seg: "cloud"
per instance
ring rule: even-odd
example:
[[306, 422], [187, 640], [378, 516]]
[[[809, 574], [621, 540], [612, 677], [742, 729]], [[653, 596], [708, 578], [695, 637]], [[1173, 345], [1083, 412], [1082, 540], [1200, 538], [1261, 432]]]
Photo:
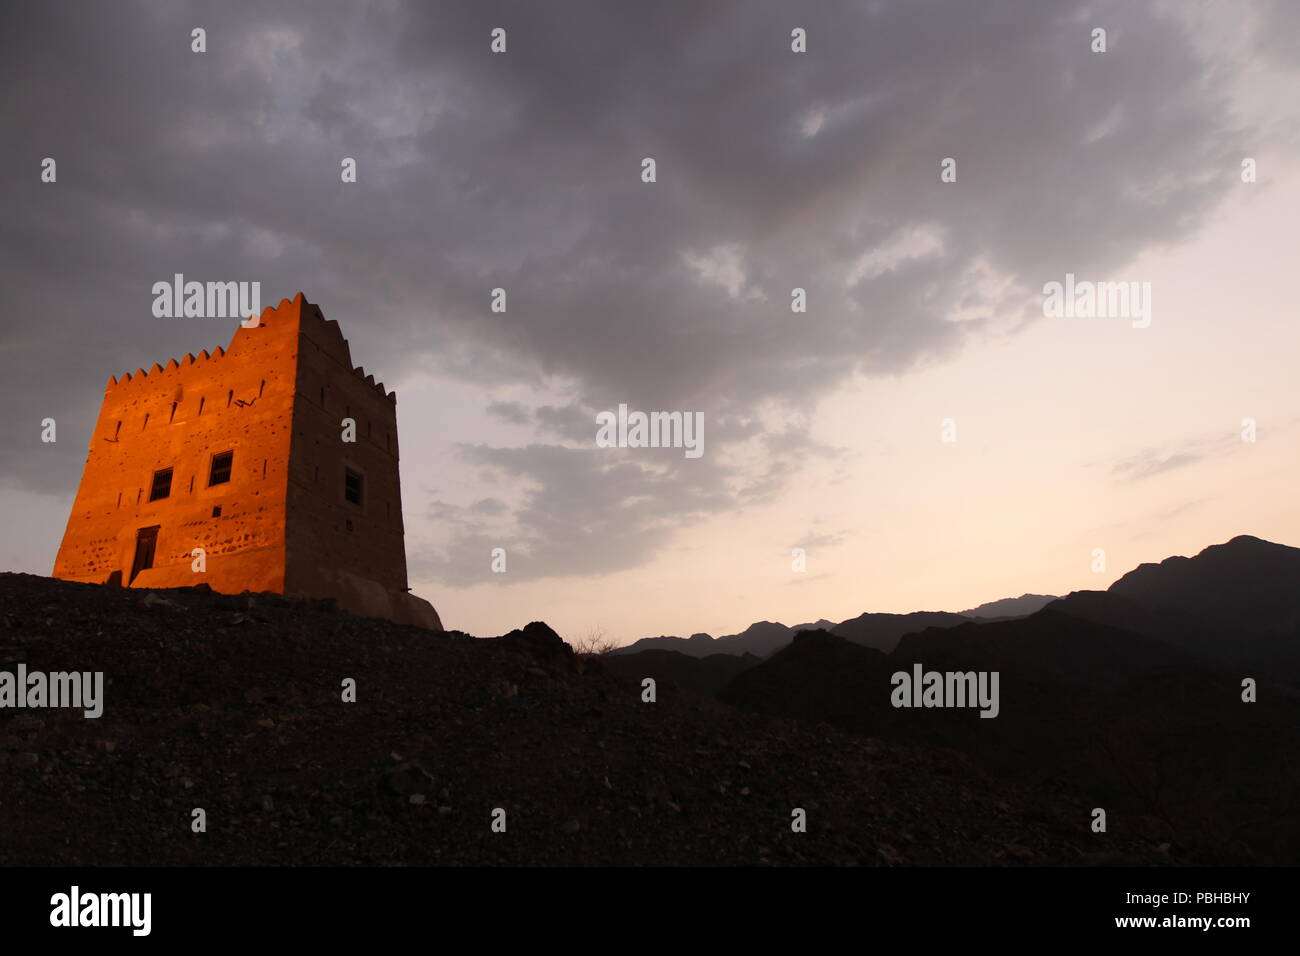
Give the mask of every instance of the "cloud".
[[1243, 443], [1239, 436], [1216, 434], [1183, 440], [1172, 446], [1147, 448], [1114, 464], [1112, 468], [1113, 474], [1126, 480], [1136, 481], [1155, 476], [1173, 470], [1190, 466], [1213, 457], [1230, 453], [1242, 447]]
[[847, 536], [842, 533], [827, 533], [809, 532], [797, 545], [807, 550], [835, 547], [845, 542]]
[[667, 542], [678, 527], [729, 502], [724, 474], [705, 459], [686, 460], [674, 449], [636, 450], [657, 453], [647, 458], [626, 449], [569, 448], [536, 443], [519, 449], [465, 444], [458, 449], [464, 462], [499, 473], [507, 487], [523, 490], [521, 502], [508, 517], [497, 509], [484, 509], [481, 502], [465, 509], [439, 501], [432, 515], [448, 532], [445, 547], [422, 546], [411, 568], [453, 585], [468, 585], [493, 580], [489, 558], [494, 548], [506, 549], [509, 582], [551, 577], [597, 576], [637, 567]]
[[525, 406], [518, 402], [493, 402], [487, 406], [487, 412], [501, 421], [512, 425], [526, 425], [530, 423], [531, 418]]
[[[680, 527], [711, 512], [777, 496], [816, 448], [803, 446], [817, 402], [857, 374], [898, 374], [957, 353], [973, 339], [1035, 313], [1044, 276], [1109, 273], [1151, 246], [1191, 235], [1217, 205], [1244, 138], [1219, 91], [1249, 61], [1209, 63], [1174, 14], [1145, 4], [1097, 3], [1086, 23], [1067, 5], [1021, 2], [565, 4], [382, 3], [267, 7], [250, 1], [208, 6], [25, 4], [9, 12], [0, 45], [4, 217], [0, 251], [12, 265], [0, 299], [0, 342], [10, 363], [0, 476], [27, 488], [72, 491], [103, 383], [109, 375], [228, 341], [231, 327], [153, 319], [149, 287], [178, 271], [197, 278], [261, 280], [268, 302], [302, 289], [345, 329], [357, 356], [389, 381], [418, 370], [490, 389], [564, 387], [560, 404], [491, 403], [490, 420], [535, 428], [537, 443], [505, 449], [494, 438], [463, 452], [459, 467], [499, 474], [532, 489], [505, 501], [521, 539], [519, 573], [586, 573], [644, 562]], [[571, 446], [590, 439], [594, 409], [632, 407], [705, 412], [711, 448], [703, 466], [617, 456]], [[442, 504], [461, 515], [443, 549], [480, 548], [495, 536], [470, 504]], [[61, 439], [53, 454], [33, 454], [39, 420], [57, 417]], [[1088, 51], [1089, 23], [1109, 24], [1111, 52]], [[793, 22], [808, 29], [809, 53], [791, 54], [788, 34]], [[190, 52], [189, 28], [207, 25], [209, 53]], [[58, 184], [39, 183], [40, 157], [59, 160]], [[489, 29], [508, 28], [508, 54], [489, 53]], [[940, 184], [939, 161], [957, 158], [958, 183]], [[340, 184], [341, 158], [357, 159], [358, 183]], [[508, 312], [489, 311], [490, 289], [508, 290]], [[640, 182], [642, 157], [657, 159], [658, 182]], [[807, 290], [808, 312], [791, 313], [792, 288]], [[434, 563], [453, 582], [479, 573]], [[435, 411], [401, 406], [404, 424]], [[1278, 23], [1292, 16], [1284, 5], [1262, 8]]]
[[1162, 456], [1157, 453], [1148, 451], [1132, 458], [1118, 463], [1114, 469], [1115, 473], [1133, 480], [1139, 480], [1192, 464], [1204, 459], [1204, 454], [1180, 453]]

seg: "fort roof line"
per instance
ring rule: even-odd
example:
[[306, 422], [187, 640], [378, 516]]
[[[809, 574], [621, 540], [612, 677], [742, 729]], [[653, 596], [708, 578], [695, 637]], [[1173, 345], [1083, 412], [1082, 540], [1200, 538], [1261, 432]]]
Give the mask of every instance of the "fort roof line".
[[207, 349], [201, 350], [197, 357], [192, 353], [187, 353], [182, 359], [170, 358], [164, 367], [156, 362], [147, 371], [143, 368], [110, 377], [105, 386], [106, 393], [155, 376], [207, 361], [224, 358], [239, 340], [240, 333], [251, 333], [268, 325], [267, 319], [284, 308], [298, 305], [301, 315], [306, 313], [306, 307], [311, 306], [315, 307], [314, 315], [319, 316], [323, 324], [336, 335], [342, 347], [346, 367], [356, 376], [363, 379], [382, 396], [392, 403], [396, 401], [395, 391], [387, 391], [382, 382], [376, 382], [373, 375], [365, 373], [364, 366], [352, 366], [348, 340], [344, 338], [337, 321], [325, 318], [300, 290], [293, 300], [284, 298], [275, 306], [268, 306], [263, 309], [257, 326], [246, 328], [241, 325], [236, 328], [228, 347], [217, 346], [210, 354]]

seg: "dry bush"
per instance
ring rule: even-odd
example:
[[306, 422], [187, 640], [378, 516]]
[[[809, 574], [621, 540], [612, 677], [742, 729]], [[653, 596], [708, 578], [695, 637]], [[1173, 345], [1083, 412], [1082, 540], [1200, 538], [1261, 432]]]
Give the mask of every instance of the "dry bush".
[[588, 630], [584, 636], [577, 638], [570, 638], [568, 642], [578, 656], [603, 656], [609, 653], [618, 646], [613, 639], [607, 637], [602, 627], [596, 626]]

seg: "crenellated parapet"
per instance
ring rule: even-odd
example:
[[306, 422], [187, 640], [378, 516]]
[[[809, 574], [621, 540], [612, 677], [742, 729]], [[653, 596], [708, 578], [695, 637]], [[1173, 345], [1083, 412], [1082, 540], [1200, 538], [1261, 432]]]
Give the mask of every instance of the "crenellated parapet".
[[383, 383], [366, 374], [363, 367], [352, 365], [348, 341], [344, 337], [337, 321], [325, 319], [319, 308], [309, 302], [301, 291], [291, 300], [284, 297], [277, 305], [264, 308], [256, 325], [246, 326], [241, 323], [234, 333], [228, 347], [217, 346], [210, 354], [205, 348], [197, 355], [188, 353], [180, 359], [170, 358], [163, 366], [155, 362], [148, 371], [142, 368], [110, 377], [105, 386], [106, 393], [123, 389], [155, 388], [160, 378], [172, 375], [182, 377], [197, 367], [209, 372], [211, 363], [221, 361], [229, 354], [239, 352], [250, 340], [282, 328], [301, 327], [304, 318], [321, 329], [320, 339], [351, 372], [391, 403], [397, 402], [395, 392], [387, 392]]

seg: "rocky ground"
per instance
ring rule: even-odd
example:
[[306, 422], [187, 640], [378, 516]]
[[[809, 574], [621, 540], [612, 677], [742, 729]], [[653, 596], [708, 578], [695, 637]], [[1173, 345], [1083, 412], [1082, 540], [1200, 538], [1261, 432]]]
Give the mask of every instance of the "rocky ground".
[[[91, 720], [72, 710], [0, 710], [0, 865], [374, 865], [1083, 864], [1170, 862], [1159, 847], [1122, 833], [1091, 834], [1087, 806], [1004, 788], [955, 753], [854, 737], [828, 727], [745, 713], [668, 685], [659, 685], [657, 703], [644, 703], [637, 680], [607, 672], [599, 657], [578, 657], [543, 623], [494, 639], [434, 633], [341, 614], [326, 605], [269, 595], [224, 596], [194, 589], [153, 592], [77, 584], [20, 574], [0, 574], [0, 670], [103, 671], [106, 683], [103, 717]], [[792, 809], [807, 810], [807, 833], [791, 832]], [[206, 810], [207, 832], [191, 832], [192, 809]], [[506, 833], [491, 831], [493, 808], [506, 810]], [[343, 679], [356, 680], [357, 702], [342, 702]]]

